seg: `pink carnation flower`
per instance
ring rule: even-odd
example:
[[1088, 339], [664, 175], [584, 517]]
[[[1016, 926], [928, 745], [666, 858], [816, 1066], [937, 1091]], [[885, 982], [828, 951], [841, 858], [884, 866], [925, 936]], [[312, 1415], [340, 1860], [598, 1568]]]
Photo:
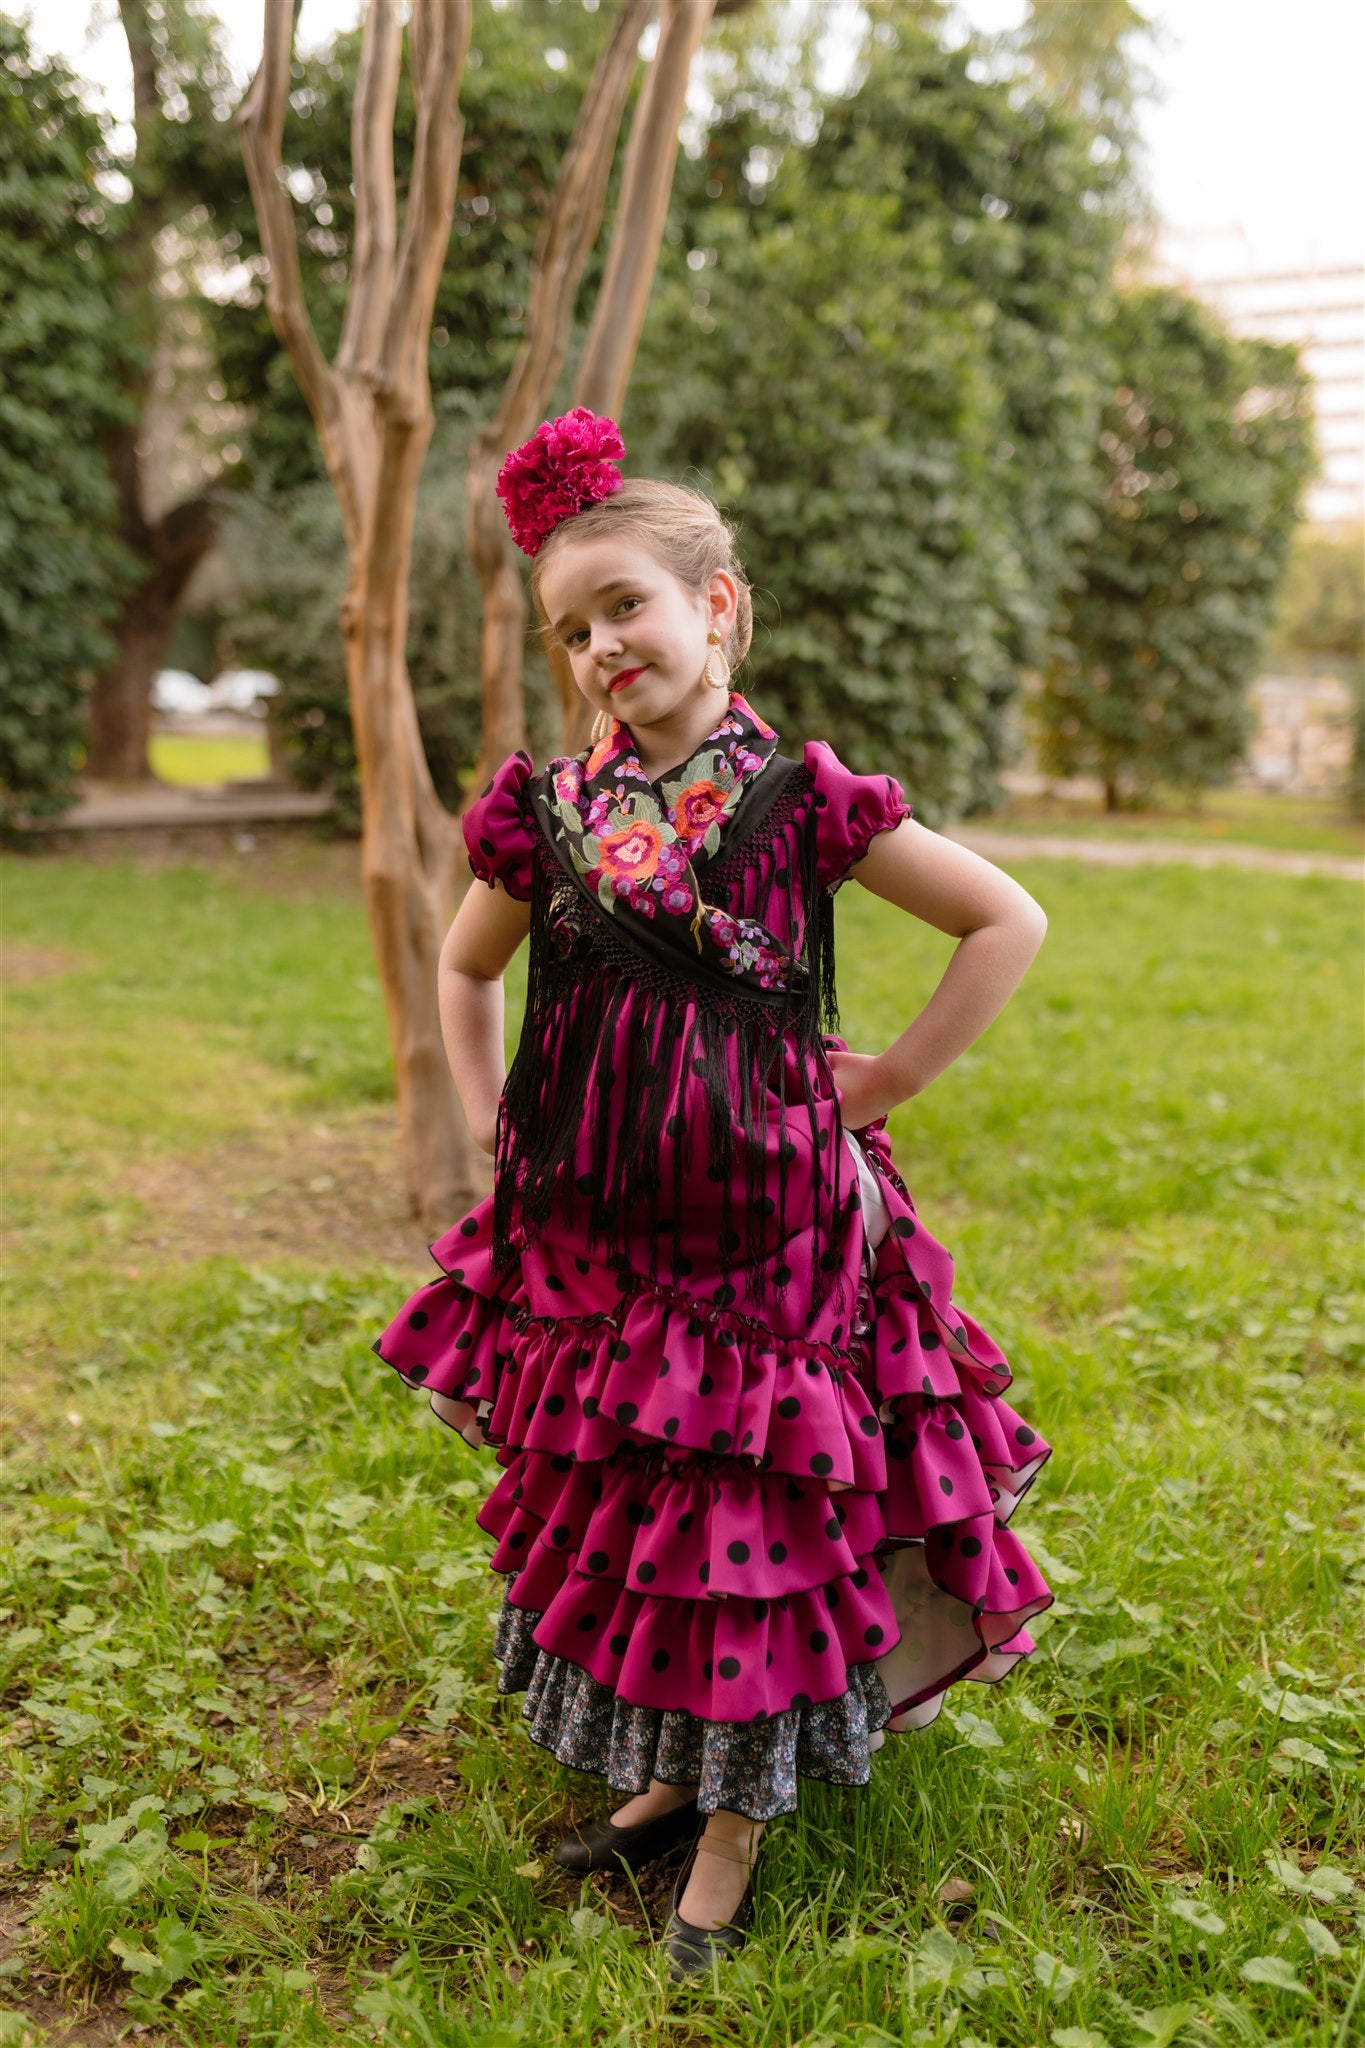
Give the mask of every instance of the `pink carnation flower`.
[[496, 485], [516, 546], [533, 558], [554, 529], [565, 519], [620, 490], [622, 479], [618, 464], [626, 450], [616, 423], [581, 406], [552, 421], [544, 421], [533, 437], [505, 457]]

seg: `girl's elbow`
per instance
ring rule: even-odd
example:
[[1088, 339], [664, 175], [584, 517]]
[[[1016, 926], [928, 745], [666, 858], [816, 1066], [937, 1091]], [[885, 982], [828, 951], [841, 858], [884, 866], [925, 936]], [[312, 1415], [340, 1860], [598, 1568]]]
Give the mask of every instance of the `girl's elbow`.
[[1036, 954], [1041, 947], [1048, 928], [1048, 918], [1038, 902], [1025, 892], [1018, 914], [1019, 927], [1031, 942], [1031, 955]]

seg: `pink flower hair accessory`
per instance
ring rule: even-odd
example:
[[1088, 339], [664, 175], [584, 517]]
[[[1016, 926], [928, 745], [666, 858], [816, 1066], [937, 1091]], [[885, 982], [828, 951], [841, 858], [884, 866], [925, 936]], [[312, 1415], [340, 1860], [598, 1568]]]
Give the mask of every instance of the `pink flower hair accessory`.
[[580, 406], [551, 421], [544, 421], [531, 438], [504, 458], [496, 485], [515, 543], [527, 556], [534, 557], [557, 526], [581, 510], [616, 493], [623, 483], [618, 463], [626, 452], [617, 423]]

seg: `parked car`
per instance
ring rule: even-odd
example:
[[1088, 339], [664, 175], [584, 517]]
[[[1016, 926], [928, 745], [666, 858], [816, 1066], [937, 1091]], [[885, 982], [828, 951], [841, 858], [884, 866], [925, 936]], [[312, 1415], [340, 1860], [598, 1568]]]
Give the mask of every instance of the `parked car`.
[[152, 709], [158, 713], [189, 715], [204, 712], [211, 708], [211, 693], [209, 687], [186, 671], [167, 669], [160, 672], [154, 682], [151, 695]]
[[230, 670], [217, 676], [208, 689], [208, 709], [232, 711], [263, 719], [267, 714], [266, 699], [278, 693], [280, 683], [269, 672], [250, 670]]

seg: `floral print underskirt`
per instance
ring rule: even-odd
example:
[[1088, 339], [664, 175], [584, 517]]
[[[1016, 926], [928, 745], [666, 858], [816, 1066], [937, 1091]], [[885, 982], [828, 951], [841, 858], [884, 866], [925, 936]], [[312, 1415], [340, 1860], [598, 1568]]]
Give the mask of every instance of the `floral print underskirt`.
[[652, 1777], [671, 1783], [699, 1783], [698, 1806], [703, 1813], [722, 1808], [764, 1821], [796, 1811], [798, 1775], [848, 1787], [869, 1782], [871, 1752], [881, 1745], [878, 1734], [892, 1715], [892, 1704], [873, 1662], [848, 1666], [848, 1690], [837, 1698], [746, 1722], [709, 1721], [682, 1710], [666, 1710], [628, 1703], [579, 1665], [541, 1649], [532, 1638], [540, 1613], [513, 1605], [510, 1596], [518, 1574], [509, 1577], [496, 1627], [493, 1654], [500, 1664], [499, 1693], [526, 1692], [523, 1715], [532, 1739], [566, 1766], [604, 1776], [612, 1789], [628, 1795], [646, 1792]]

